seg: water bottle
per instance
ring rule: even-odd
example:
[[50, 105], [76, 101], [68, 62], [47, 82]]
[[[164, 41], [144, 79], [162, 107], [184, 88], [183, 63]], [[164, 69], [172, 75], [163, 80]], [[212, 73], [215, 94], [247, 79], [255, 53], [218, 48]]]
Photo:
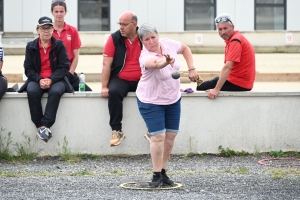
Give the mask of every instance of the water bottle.
[[85, 92], [85, 75], [82, 71], [79, 77], [79, 92]]

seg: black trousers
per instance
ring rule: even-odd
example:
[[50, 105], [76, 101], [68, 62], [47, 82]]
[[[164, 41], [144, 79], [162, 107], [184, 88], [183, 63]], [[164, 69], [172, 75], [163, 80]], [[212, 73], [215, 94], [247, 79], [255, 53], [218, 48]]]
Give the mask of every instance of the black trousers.
[[[196, 90], [199, 91], [204, 91], [210, 89], [214, 89], [219, 79], [219, 77], [216, 77], [210, 80], [206, 81], [205, 81], [199, 86], [197, 86]], [[226, 80], [226, 81], [223, 86], [222, 85], [221, 91], [250, 91], [251, 89], [244, 88], [236, 85]]]
[[[27, 93], [32, 123], [33, 122], [37, 128], [41, 126], [45, 126], [49, 128], [54, 124], [61, 96], [65, 93], [66, 89], [64, 83], [60, 81], [60, 82], [53, 83], [49, 89], [41, 89], [39, 84], [35, 82], [32, 81], [28, 83], [27, 89]], [[48, 93], [48, 97], [46, 105], [44, 115], [43, 113], [41, 101], [42, 96], [46, 92]]]
[[2, 75], [0, 72], [0, 100], [1, 100], [6, 91], [8, 86], [7, 79], [3, 76]]
[[108, 106], [110, 117], [110, 122], [109, 122], [112, 129], [113, 130], [122, 130], [122, 126], [123, 110], [123, 100], [128, 94], [128, 92], [135, 92], [137, 88], [138, 82], [139, 81], [127, 81], [116, 77], [116, 78], [111, 79], [108, 86], [109, 89]]

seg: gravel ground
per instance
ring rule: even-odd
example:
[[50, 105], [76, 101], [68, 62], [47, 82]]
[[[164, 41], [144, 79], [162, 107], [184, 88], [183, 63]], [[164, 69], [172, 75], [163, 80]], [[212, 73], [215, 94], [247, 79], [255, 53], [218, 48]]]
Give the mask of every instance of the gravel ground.
[[[257, 164], [259, 160], [269, 158], [268, 155], [223, 158], [216, 155], [208, 155], [202, 158], [198, 156], [188, 157], [181, 155], [173, 155], [170, 160], [168, 167], [168, 173], [171, 179], [178, 183], [183, 184], [181, 188], [170, 190], [133, 190], [120, 187], [120, 184], [130, 182], [145, 182], [150, 180], [152, 167], [149, 155], [141, 155], [137, 156], [125, 156], [121, 157], [113, 156], [104, 156], [97, 160], [88, 159], [84, 159], [76, 163], [70, 163], [63, 161], [56, 157], [44, 158], [39, 158], [24, 164], [20, 163], [11, 163], [0, 161], [0, 199], [125, 199], [225, 199], [274, 199], [278, 200], [283, 199], [300, 199], [300, 166], [278, 167], [271, 167]], [[293, 161], [293, 164], [300, 164], [300, 161]], [[291, 162], [286, 160], [285, 164]], [[277, 165], [281, 161], [276, 161]]]

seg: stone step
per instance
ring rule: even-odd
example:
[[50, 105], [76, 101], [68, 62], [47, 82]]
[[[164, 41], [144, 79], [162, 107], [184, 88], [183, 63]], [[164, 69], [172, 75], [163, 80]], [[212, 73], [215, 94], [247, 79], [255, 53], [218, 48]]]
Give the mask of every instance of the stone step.
[[[300, 73], [261, 73], [257, 72], [256, 75], [256, 82], [300, 82]], [[21, 74], [4, 74], [10, 83], [18, 83], [23, 82], [23, 75]], [[101, 82], [101, 73], [85, 73], [87, 82]], [[213, 78], [219, 75], [219, 72], [204, 72], [198, 71], [198, 73], [201, 77], [204, 80], [208, 80]], [[184, 71], [181, 71], [181, 78], [180, 76], [181, 83], [189, 83], [191, 82], [188, 77], [188, 73]]]

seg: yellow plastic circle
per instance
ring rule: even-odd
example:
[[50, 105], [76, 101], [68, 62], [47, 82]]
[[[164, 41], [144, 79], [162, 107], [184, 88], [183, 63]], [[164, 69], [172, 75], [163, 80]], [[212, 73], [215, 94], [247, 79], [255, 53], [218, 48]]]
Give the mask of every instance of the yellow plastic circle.
[[170, 187], [165, 186], [153, 188], [149, 187], [130, 187], [131, 185], [135, 185], [145, 183], [150, 183], [148, 182], [127, 182], [129, 183], [124, 183], [119, 186], [122, 188], [136, 190], [166, 190], [177, 189], [183, 186], [181, 185], [183, 184], [178, 183], [174, 183], [174, 186]]

